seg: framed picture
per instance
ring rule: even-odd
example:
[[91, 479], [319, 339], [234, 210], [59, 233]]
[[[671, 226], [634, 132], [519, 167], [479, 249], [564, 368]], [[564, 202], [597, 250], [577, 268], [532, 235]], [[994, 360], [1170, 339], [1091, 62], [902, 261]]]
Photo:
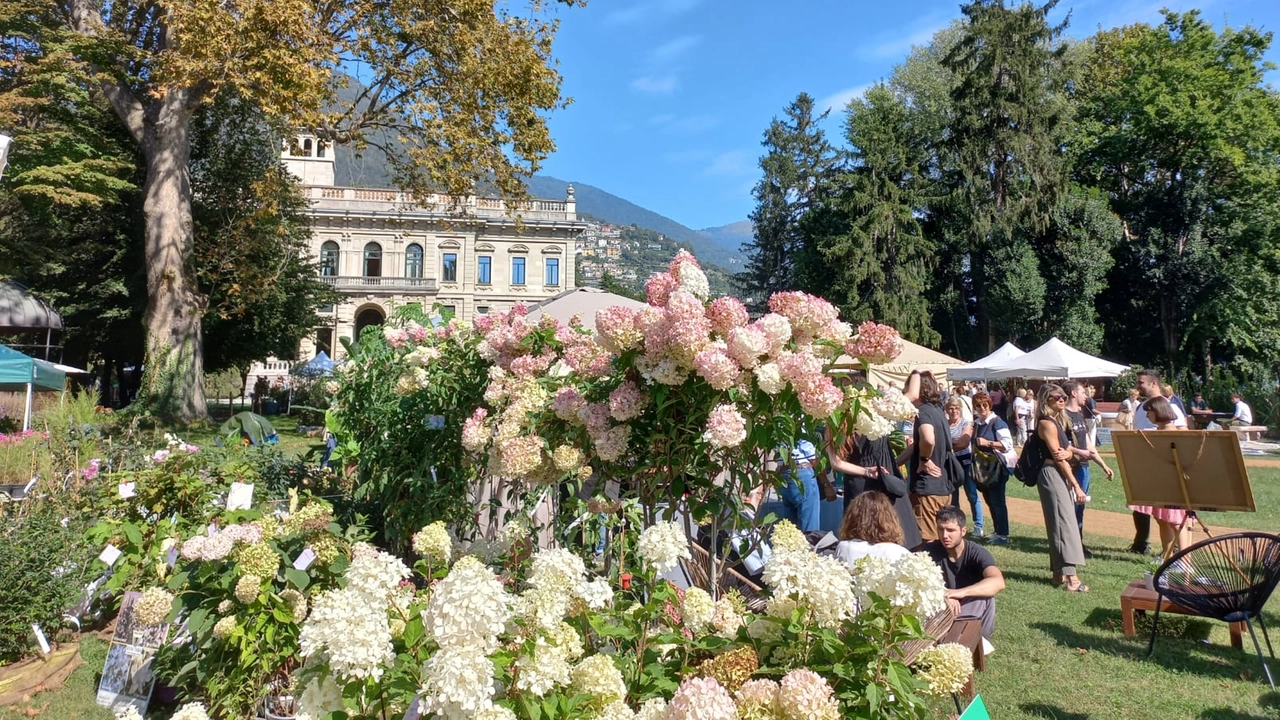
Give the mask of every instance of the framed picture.
[[1234, 511], [1255, 512], [1256, 508], [1237, 435], [1234, 431], [1182, 430], [1113, 430], [1112, 439], [1120, 469], [1120, 474], [1129, 504], [1207, 511]]

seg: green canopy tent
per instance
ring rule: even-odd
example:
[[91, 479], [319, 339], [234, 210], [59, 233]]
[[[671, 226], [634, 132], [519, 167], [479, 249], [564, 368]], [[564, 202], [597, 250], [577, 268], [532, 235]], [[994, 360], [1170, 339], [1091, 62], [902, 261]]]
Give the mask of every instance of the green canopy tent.
[[5, 345], [0, 345], [0, 391], [25, 392], [23, 430], [29, 430], [33, 404], [33, 394], [37, 391], [61, 391], [65, 390], [66, 374], [52, 363], [32, 358]]

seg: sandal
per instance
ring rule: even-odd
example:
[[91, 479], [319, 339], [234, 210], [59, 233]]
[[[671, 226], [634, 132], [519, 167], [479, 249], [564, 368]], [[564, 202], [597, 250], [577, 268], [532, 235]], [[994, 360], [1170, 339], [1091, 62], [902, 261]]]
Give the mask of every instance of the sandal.
[[1073, 587], [1069, 585], [1064, 586], [1065, 592], [1078, 593], [1088, 593], [1091, 589], [1083, 583], [1079, 583]]

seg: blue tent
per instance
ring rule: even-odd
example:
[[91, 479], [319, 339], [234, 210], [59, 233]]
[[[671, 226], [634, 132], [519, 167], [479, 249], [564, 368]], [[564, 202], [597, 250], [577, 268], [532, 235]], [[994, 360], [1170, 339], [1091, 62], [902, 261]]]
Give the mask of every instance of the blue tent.
[[290, 374], [302, 377], [311, 378], [332, 376], [334, 368], [334, 363], [323, 349], [311, 360], [299, 366], [293, 367]]
[[0, 345], [0, 391], [26, 392], [23, 429], [29, 429], [33, 398], [33, 392], [40, 390], [52, 390], [61, 391], [65, 389], [66, 374], [52, 363], [32, 358], [5, 345]]

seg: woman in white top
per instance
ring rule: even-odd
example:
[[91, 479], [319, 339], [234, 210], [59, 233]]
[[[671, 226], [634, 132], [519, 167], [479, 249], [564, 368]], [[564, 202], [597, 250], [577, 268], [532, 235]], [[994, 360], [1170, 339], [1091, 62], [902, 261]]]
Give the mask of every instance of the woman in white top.
[[903, 531], [893, 508], [886, 496], [878, 492], [866, 492], [857, 496], [850, 505], [844, 516], [838, 535], [841, 540], [836, 549], [836, 556], [852, 570], [857, 561], [865, 557], [874, 557], [895, 561], [911, 552], [903, 545]]

